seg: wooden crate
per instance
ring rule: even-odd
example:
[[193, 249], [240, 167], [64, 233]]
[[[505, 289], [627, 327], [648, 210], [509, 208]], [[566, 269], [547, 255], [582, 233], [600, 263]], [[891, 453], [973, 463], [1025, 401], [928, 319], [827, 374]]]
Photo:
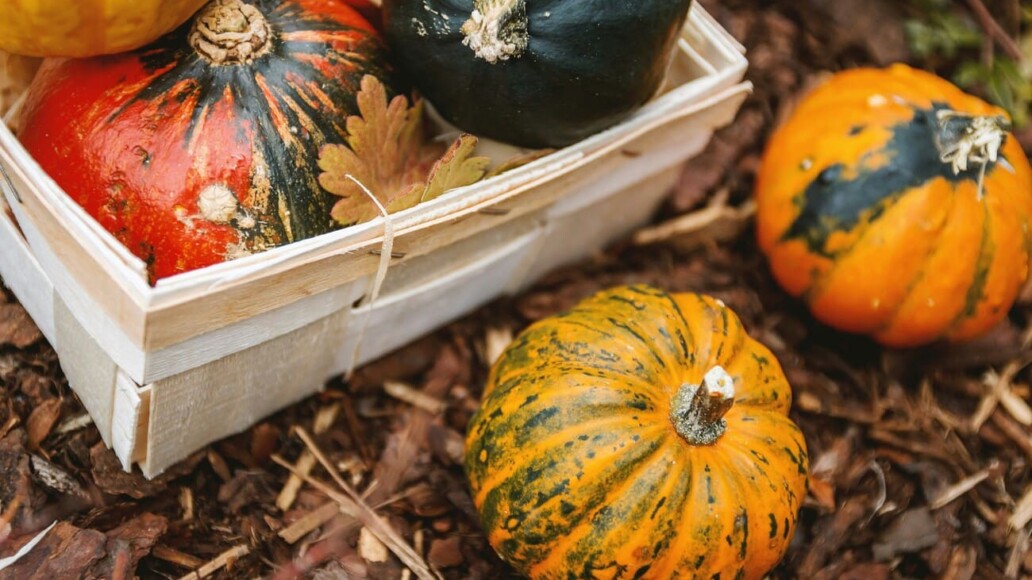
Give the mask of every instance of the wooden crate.
[[[208, 443], [244, 429], [265, 416], [322, 388], [326, 380], [382, 355], [503, 294], [518, 291], [549, 270], [584, 257], [647, 221], [677, 178], [683, 162], [703, 149], [715, 129], [731, 121], [751, 87], [742, 81], [747, 65], [742, 49], [701, 7], [695, 6], [686, 25], [664, 91], [631, 118], [612, 129], [491, 180], [455, 191], [389, 218], [395, 235], [385, 236], [388, 224], [382, 219], [230, 262], [161, 280], [151, 288], [144, 265], [74, 203], [40, 169], [5, 126], [0, 125], [0, 183], [10, 210], [0, 214], [0, 273], [54, 347], [70, 384], [128, 470], [136, 462], [149, 478]], [[387, 274], [376, 300], [369, 300], [377, 274]], [[385, 238], [393, 239], [392, 257], [381, 261]]]

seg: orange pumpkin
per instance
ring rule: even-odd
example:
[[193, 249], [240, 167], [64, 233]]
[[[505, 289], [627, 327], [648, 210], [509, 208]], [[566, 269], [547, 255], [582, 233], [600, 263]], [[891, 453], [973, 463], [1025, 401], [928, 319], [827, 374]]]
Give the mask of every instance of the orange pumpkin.
[[955, 342], [976, 337], [1003, 320], [1028, 273], [1032, 214], [1032, 170], [1019, 144], [1006, 131], [1009, 124], [1003, 111], [961, 91], [940, 77], [897, 64], [887, 69], [857, 69], [835, 75], [803, 100], [787, 122], [770, 138], [756, 185], [758, 241], [779, 283], [791, 294], [803, 298], [817, 319], [841, 330], [867, 334], [888, 346], [915, 346], [943, 339]]
[[0, 19], [0, 49], [17, 54], [32, 56], [85, 57], [114, 53], [136, 49], [155, 40], [183, 23], [205, 4], [206, 0], [3, 0], [3, 15]]
[[670, 294], [642, 285], [602, 291], [563, 314], [539, 321], [515, 339], [491, 370], [480, 410], [472, 419], [467, 434], [466, 470], [488, 539], [504, 560], [529, 577], [542, 579], [599, 578], [667, 579], [677, 577], [759, 579], [776, 565], [787, 549], [807, 487], [808, 458], [803, 435], [787, 416], [792, 393], [776, 359], [765, 347], [748, 337], [736, 315], [719, 301], [695, 294]]

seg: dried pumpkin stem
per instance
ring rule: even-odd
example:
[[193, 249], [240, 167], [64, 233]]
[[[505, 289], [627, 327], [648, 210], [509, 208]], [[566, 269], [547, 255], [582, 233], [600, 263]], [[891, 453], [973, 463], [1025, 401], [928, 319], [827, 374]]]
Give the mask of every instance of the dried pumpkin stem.
[[248, 64], [270, 51], [272, 43], [272, 30], [264, 14], [257, 8], [240, 0], [215, 0], [210, 3], [196, 16], [188, 40], [197, 53], [215, 65], [227, 65]]
[[938, 124], [935, 141], [942, 162], [950, 165], [955, 175], [967, 171], [970, 166], [980, 166], [978, 185], [979, 198], [982, 196], [984, 176], [989, 164], [996, 162], [1010, 127], [1009, 121], [1001, 116], [976, 116], [949, 110], [942, 110], [937, 113], [936, 117]]
[[724, 417], [734, 404], [735, 389], [732, 377], [721, 366], [714, 366], [704, 377], [700, 385], [683, 384], [673, 398], [671, 409], [671, 420], [677, 432], [691, 445], [710, 445], [717, 441], [726, 431], [726, 421]]
[[529, 42], [528, 21], [525, 0], [474, 0], [474, 9], [470, 17], [460, 29], [464, 35], [463, 44], [470, 47], [478, 57], [492, 64], [512, 58], [519, 58], [526, 51]]

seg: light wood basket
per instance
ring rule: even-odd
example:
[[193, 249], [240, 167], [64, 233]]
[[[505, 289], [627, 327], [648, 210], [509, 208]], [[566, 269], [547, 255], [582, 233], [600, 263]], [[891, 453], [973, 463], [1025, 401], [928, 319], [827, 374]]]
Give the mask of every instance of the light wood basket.
[[103, 437], [129, 470], [134, 463], [150, 478], [210, 442], [245, 429], [262, 418], [323, 388], [326, 380], [391, 351], [505, 293], [518, 291], [551, 269], [586, 256], [647, 221], [677, 179], [682, 163], [704, 148], [715, 129], [730, 123], [751, 88], [743, 79], [747, 64], [742, 48], [697, 4], [689, 16], [664, 91], [632, 117], [614, 128], [517, 169], [391, 216], [395, 231], [393, 256], [377, 301], [364, 300], [378, 271], [386, 221], [381, 219], [256, 255], [147, 284], [146, 267], [63, 193], [24, 150], [9, 129], [0, 122], [0, 183], [10, 211], [0, 212], [0, 274], [56, 349], [68, 381], [92, 416]]

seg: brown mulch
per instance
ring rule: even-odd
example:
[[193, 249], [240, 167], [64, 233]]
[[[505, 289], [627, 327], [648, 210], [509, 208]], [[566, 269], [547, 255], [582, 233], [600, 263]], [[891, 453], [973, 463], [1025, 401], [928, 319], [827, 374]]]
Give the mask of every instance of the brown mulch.
[[[748, 200], [763, 141], [783, 110], [823, 71], [909, 58], [898, 2], [861, 0], [730, 0], [703, 2], [749, 50], [755, 93], [732, 126], [720, 131], [704, 154], [689, 163], [656, 224], [696, 211], [708, 217], [671, 230], [657, 229], [621, 243], [587, 262], [555, 272], [519, 296], [498, 301], [360, 370], [350, 381], [333, 380], [325, 391], [197, 454], [154, 482], [123, 472], [67, 386], [54, 353], [10, 294], [0, 294], [0, 557], [10, 556], [55, 520], [60, 522], [18, 563], [0, 572], [0, 578], [54, 578], [209, 577], [425, 578], [429, 565], [448, 578], [506, 578], [513, 574], [494, 556], [479, 528], [460, 465], [465, 425], [475, 409], [491, 353], [529, 322], [554, 313], [607, 286], [635, 282], [714, 294], [738, 312], [752, 334], [774, 350], [796, 391], [792, 415], [805, 432], [813, 463], [811, 487], [791, 549], [774, 578], [1015, 578], [1032, 576], [1028, 523], [1032, 518], [1032, 412], [1029, 408], [1032, 325], [1032, 290], [1003, 325], [977, 343], [895, 352], [821, 326], [774, 284], [753, 242]], [[287, 466], [308, 476], [293, 481]]]

